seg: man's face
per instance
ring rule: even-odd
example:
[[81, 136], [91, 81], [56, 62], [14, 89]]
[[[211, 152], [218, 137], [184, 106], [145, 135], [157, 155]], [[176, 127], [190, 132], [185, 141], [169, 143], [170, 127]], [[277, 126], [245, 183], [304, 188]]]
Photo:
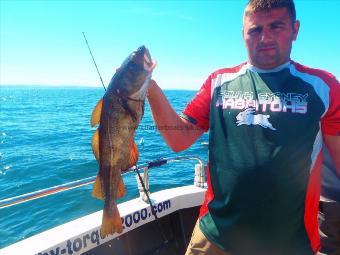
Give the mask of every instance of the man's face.
[[243, 37], [248, 53], [248, 57], [251, 64], [262, 69], [271, 69], [283, 64], [289, 60], [292, 45], [292, 41], [296, 39], [299, 28], [299, 22], [296, 20], [293, 24], [286, 8], [278, 8], [268, 11], [264, 11], [252, 12], [244, 17]]

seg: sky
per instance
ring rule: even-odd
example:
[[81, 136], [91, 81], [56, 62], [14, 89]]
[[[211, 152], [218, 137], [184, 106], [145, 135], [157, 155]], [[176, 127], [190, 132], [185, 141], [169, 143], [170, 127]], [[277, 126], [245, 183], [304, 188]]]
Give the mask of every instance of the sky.
[[[152, 76], [163, 89], [198, 89], [210, 73], [219, 68], [235, 66], [247, 60], [247, 55], [242, 38], [242, 16], [247, 0], [193, 1], [157, 1], [71, 0], [67, 1], [49, 0], [0, 0], [0, 85], [46, 85], [69, 86], [89, 86], [102, 87], [100, 80], [84, 40], [82, 32], [84, 31], [105, 84], [107, 85], [115, 71], [129, 54], [141, 45], [145, 45], [149, 49], [152, 56], [158, 63]], [[301, 23], [300, 31], [297, 40], [293, 45], [292, 59], [307, 66], [324, 69], [334, 74], [339, 80], [340, 74], [340, 67], [338, 63], [340, 55], [340, 29], [340, 0], [295, 0], [297, 16]]]

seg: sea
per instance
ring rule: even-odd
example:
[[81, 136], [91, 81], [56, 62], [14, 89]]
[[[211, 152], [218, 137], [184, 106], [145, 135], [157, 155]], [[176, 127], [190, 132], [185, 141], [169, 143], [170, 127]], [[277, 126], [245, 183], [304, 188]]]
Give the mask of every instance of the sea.
[[[93, 108], [104, 93], [104, 88], [75, 87], [31, 86], [0, 86], [0, 200], [55, 186], [85, 178], [95, 176], [98, 170], [98, 164], [92, 153], [91, 142], [95, 129], [90, 127], [90, 119]], [[4, 247], [64, 223], [103, 209], [103, 202], [92, 197], [92, 184], [85, 186], [23, 203], [0, 209], [0, 248]], [[189, 149], [179, 153], [172, 152], [165, 143], [154, 124], [148, 103], [146, 102], [144, 116], [136, 132], [135, 140], [139, 151], [139, 165], [158, 159], [181, 156], [199, 156], [207, 163], [207, 149], [208, 133], [203, 134]], [[154, 192], [164, 189], [193, 184], [195, 161], [182, 161], [161, 166], [150, 170], [150, 191]], [[175, 110], [180, 113], [195, 94], [195, 91], [176, 90], [165, 90], [164, 93]], [[127, 195], [118, 201], [120, 203], [139, 196], [135, 173], [131, 172], [122, 176], [127, 189]]]

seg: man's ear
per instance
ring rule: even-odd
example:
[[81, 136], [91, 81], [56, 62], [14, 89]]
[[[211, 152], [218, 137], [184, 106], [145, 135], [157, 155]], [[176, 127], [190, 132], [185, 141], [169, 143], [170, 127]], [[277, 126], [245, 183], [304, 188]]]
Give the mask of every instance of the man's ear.
[[298, 38], [297, 37], [299, 31], [300, 25], [300, 21], [298, 20], [296, 20], [293, 25], [293, 39], [294, 41]]

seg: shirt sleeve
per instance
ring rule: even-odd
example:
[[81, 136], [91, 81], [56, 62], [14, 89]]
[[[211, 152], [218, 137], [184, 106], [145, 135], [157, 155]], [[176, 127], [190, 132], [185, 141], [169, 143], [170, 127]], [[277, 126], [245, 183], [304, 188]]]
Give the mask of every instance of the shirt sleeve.
[[340, 84], [338, 80], [333, 76], [326, 82], [329, 86], [330, 90], [329, 91], [329, 107], [326, 113], [322, 119], [321, 122], [321, 126], [323, 134], [336, 136], [340, 136]]
[[209, 127], [209, 118], [211, 98], [211, 76], [209, 76], [195, 96], [188, 104], [184, 110], [181, 117], [187, 120], [193, 124], [198, 126], [206, 131], [208, 131]]

